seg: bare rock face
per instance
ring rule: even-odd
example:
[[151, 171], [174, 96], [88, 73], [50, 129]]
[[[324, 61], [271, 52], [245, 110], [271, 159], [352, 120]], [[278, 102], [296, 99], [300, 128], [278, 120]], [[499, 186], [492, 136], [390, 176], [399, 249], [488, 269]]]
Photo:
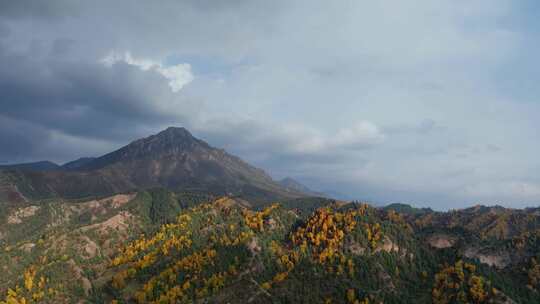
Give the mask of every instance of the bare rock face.
[[353, 242], [347, 246], [348, 251], [355, 255], [362, 255], [365, 253], [366, 249], [360, 245], [360, 244], [356, 242]]
[[110, 218], [103, 222], [87, 226], [81, 227], [80, 230], [84, 232], [90, 230], [96, 229], [97, 232], [101, 234], [107, 234], [108, 230], [113, 230], [117, 231], [122, 232], [126, 231], [129, 227], [130, 223], [135, 218], [132, 214], [127, 211], [121, 211], [116, 215]]
[[89, 279], [84, 276], [84, 273], [82, 268], [72, 259], [71, 259], [67, 262], [70, 267], [73, 274], [74, 279], [79, 280], [86, 296], [88, 296], [89, 295], [92, 288], [92, 284]]
[[28, 206], [30, 207], [20, 208], [18, 209], [14, 212], [8, 216], [7, 223], [10, 224], [19, 224], [23, 223], [23, 219], [29, 217], [34, 216], [36, 213], [40, 208], [39, 206]]
[[86, 236], [81, 236], [80, 240], [82, 241], [84, 245], [81, 248], [82, 253], [81, 256], [84, 259], [90, 259], [95, 257], [100, 254], [100, 249], [97, 244], [88, 237]]
[[69, 202], [61, 204], [59, 210], [51, 209], [51, 216], [52, 220], [47, 224], [47, 228], [52, 228], [64, 225], [68, 223], [78, 216], [85, 213], [90, 214], [91, 222], [95, 222], [100, 215], [104, 215], [113, 210], [121, 207], [136, 197], [136, 193], [131, 193], [129, 194], [118, 194], [98, 200], [92, 200], [74, 204]]
[[261, 251], [261, 247], [258, 244], [258, 239], [254, 237], [247, 245], [248, 249], [251, 253], [252, 255], [256, 255], [257, 254]]
[[389, 253], [392, 252], [398, 252], [400, 249], [401, 248], [390, 239], [386, 235], [383, 240], [382, 244], [375, 249], [375, 252], [384, 251]]
[[511, 261], [509, 254], [506, 252], [495, 252], [485, 251], [480, 248], [474, 247], [470, 247], [465, 250], [464, 255], [468, 258], [474, 259], [478, 259], [481, 263], [486, 264], [490, 266], [502, 269], [509, 265]]
[[30, 253], [36, 245], [35, 243], [26, 243], [22, 245], [19, 248], [25, 252], [28, 253]]
[[79, 214], [85, 211], [89, 211], [93, 213], [101, 214], [105, 213], [108, 209], [116, 209], [124, 205], [133, 199], [137, 195], [134, 193], [130, 194], [119, 194], [108, 197], [103, 199], [97, 200], [93, 200], [74, 205], [70, 205], [70, 208], [75, 212]]
[[427, 238], [427, 241], [430, 246], [434, 248], [440, 249], [449, 248], [454, 246], [457, 240], [455, 237], [445, 234], [433, 234]]

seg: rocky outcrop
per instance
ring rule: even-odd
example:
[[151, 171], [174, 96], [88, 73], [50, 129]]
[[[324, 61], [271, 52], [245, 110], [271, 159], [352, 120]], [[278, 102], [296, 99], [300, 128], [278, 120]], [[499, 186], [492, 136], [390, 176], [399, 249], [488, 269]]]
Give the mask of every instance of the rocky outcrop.
[[40, 206], [28, 206], [30, 207], [20, 208], [18, 209], [8, 216], [7, 221], [8, 224], [19, 224], [23, 223], [23, 220], [28, 217], [34, 216], [39, 209], [40, 211]]
[[476, 247], [471, 247], [464, 250], [464, 256], [471, 259], [478, 259], [481, 263], [486, 264], [490, 266], [502, 269], [508, 266], [511, 262], [510, 255], [506, 252], [491, 252], [491, 251]]
[[20, 249], [27, 253], [30, 253], [36, 245], [35, 243], [24, 243], [26, 244], [22, 244], [19, 248]]
[[89, 295], [92, 288], [92, 284], [89, 279], [84, 276], [84, 273], [81, 267], [72, 259], [71, 259], [67, 262], [73, 275], [73, 278], [81, 282], [81, 286], [83, 289], [85, 295], [87, 296]]
[[445, 234], [433, 234], [427, 238], [427, 242], [431, 247], [439, 249], [449, 248], [454, 246], [457, 240], [457, 238], [453, 236]]
[[400, 249], [400, 247], [396, 244], [387, 236], [385, 236], [382, 242], [374, 251], [376, 253], [382, 251], [389, 252], [387, 253], [394, 252], [398, 252]]
[[110, 218], [103, 222], [81, 227], [80, 229], [83, 233], [90, 230], [94, 230], [101, 234], [107, 234], [111, 230], [119, 232], [125, 232], [129, 228], [130, 224], [135, 218], [130, 212], [126, 211], [121, 211], [116, 215]]

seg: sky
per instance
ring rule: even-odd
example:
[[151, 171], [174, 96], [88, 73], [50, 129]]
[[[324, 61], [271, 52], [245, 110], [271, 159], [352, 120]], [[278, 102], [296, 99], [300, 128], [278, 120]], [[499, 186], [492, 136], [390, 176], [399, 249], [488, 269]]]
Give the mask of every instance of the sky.
[[540, 6], [537, 1], [483, 0], [337, 1], [189, 0], [167, 1], [59, 1], [0, 1], [0, 164], [45, 160], [61, 163], [85, 156], [98, 156], [170, 126], [182, 126], [212, 145], [224, 149], [261, 168], [277, 179], [290, 176], [314, 189], [374, 203], [405, 203], [442, 210], [481, 204], [520, 207], [540, 205], [540, 35]]

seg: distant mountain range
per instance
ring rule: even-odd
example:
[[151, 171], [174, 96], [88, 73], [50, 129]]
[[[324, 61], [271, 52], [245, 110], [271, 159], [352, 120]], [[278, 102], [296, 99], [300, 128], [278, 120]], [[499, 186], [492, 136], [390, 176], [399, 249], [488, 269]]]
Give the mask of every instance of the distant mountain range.
[[290, 177], [286, 177], [286, 178], [280, 180], [279, 182], [282, 186], [291, 191], [295, 191], [308, 194], [315, 196], [325, 197], [328, 196], [327, 194], [320, 192], [315, 191], [309, 188], [303, 184], [294, 179]]
[[62, 168], [62, 167], [57, 164], [50, 161], [37, 161], [39, 162], [24, 163], [8, 165], [0, 165], [0, 170], [19, 170], [40, 171], [47, 171], [58, 170]]
[[60, 165], [47, 161], [31, 163], [0, 166], [0, 200], [46, 199], [55, 197], [74, 198], [107, 195], [135, 190], [162, 187], [175, 191], [197, 191], [219, 195], [237, 195], [255, 200], [268, 201], [278, 199], [322, 195], [289, 178], [278, 182], [273, 180], [268, 174], [221, 149], [214, 148], [204, 141], [196, 138], [185, 128], [171, 127], [157, 134], [137, 140], [115, 151], [96, 158], [82, 158]]
[[56, 171], [67, 170], [65, 171], [74, 170], [78, 170], [88, 163], [93, 161], [97, 158], [93, 157], [83, 157], [76, 160], [68, 162], [62, 165], [59, 165], [53, 162], [49, 161], [41, 161], [25, 163], [14, 164], [4, 165], [0, 165], [0, 170], [15, 170], [38, 171]]

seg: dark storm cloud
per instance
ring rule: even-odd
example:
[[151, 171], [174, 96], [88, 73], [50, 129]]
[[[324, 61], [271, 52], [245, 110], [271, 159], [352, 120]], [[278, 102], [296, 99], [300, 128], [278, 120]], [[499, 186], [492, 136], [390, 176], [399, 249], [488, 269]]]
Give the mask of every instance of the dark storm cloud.
[[74, 15], [77, 11], [77, 5], [75, 1], [63, 0], [44, 1], [36, 0], [19, 0], [17, 1], [4, 1], [0, 2], [0, 16], [8, 19], [31, 18], [42, 18], [50, 20], [54, 20], [58, 18], [62, 18], [67, 16]]
[[[2, 149], [2, 158], [7, 161], [31, 159], [39, 156], [40, 146], [49, 139], [51, 130], [67, 136], [114, 142], [121, 142], [148, 134], [148, 128], [170, 124], [183, 120], [182, 110], [189, 115], [191, 110], [186, 107], [181, 96], [173, 94], [162, 75], [151, 71], [142, 71], [136, 67], [123, 63], [117, 63], [110, 67], [90, 62], [57, 60], [53, 57], [41, 57], [35, 58], [23, 53], [14, 54], [0, 48], [0, 70], [1, 114], [3, 126], [1, 141], [6, 148]], [[69, 42], [61, 42], [52, 52], [67, 52]], [[177, 111], [163, 111], [173, 105]]]
[[68, 136], [56, 130], [33, 124], [29, 122], [11, 119], [0, 115], [0, 164], [8, 164], [44, 160], [54, 161], [61, 164], [66, 160], [70, 160], [81, 155], [85, 155], [96, 156], [100, 155], [105, 151], [109, 151], [118, 147], [117, 143], [100, 140], [92, 140]]
[[62, 39], [55, 39], [52, 46], [50, 53], [51, 56], [55, 58], [67, 56], [72, 48], [76, 43], [73, 39], [68, 39], [64, 38]]
[[[10, 66], [10, 69], [3, 69], [0, 73], [0, 90], [2, 90], [3, 115], [16, 119], [28, 121], [61, 130], [69, 134], [101, 138], [116, 138], [126, 135], [130, 128], [121, 128], [136, 122], [143, 124], [158, 120], [171, 121], [171, 117], [164, 113], [157, 112], [152, 105], [152, 93], [169, 91], [161, 76], [142, 72], [131, 66], [124, 64], [119, 64], [110, 69], [96, 65], [81, 63], [49, 62], [51, 63], [33, 62], [30, 58], [7, 56], [0, 59], [4, 67]], [[149, 86], [144, 91], [140, 90], [141, 86]]]
[[7, 163], [19, 160], [23, 160], [34, 157], [41, 157], [39, 152], [42, 146], [49, 140], [49, 136], [48, 132], [41, 128], [29, 125], [16, 120], [9, 119], [0, 115], [0, 142], [2, 147], [0, 150], [0, 163]]
[[9, 27], [5, 24], [0, 21], [0, 39], [6, 37], [10, 35], [11, 31]]

